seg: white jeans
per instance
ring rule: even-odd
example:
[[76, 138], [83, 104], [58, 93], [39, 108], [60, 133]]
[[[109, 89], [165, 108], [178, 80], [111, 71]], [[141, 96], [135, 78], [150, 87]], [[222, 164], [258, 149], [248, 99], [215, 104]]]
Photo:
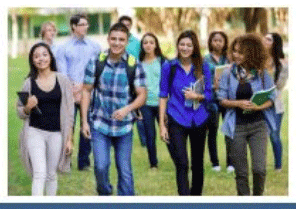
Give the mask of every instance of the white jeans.
[[46, 189], [46, 195], [51, 196], [56, 195], [57, 187], [57, 170], [60, 157], [62, 149], [62, 137], [61, 132], [52, 132], [39, 129], [31, 127], [29, 127], [27, 144], [33, 171], [32, 194], [34, 196], [44, 196], [44, 186]]

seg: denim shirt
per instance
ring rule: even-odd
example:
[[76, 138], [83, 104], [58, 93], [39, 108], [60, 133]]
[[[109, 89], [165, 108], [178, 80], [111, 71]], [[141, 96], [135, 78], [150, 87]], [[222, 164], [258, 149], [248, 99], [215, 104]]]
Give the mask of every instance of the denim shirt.
[[[236, 77], [235, 73], [237, 65], [233, 64], [232, 66], [224, 70], [224, 71], [219, 82], [218, 98], [220, 102], [224, 99], [232, 100], [236, 100], [236, 94], [239, 83]], [[235, 108], [227, 108], [223, 124], [221, 129], [223, 133], [233, 139], [234, 137], [236, 122], [236, 112]], [[264, 117], [270, 131], [271, 130], [276, 130], [275, 117], [275, 112], [273, 106], [264, 110], [263, 111]], [[254, 79], [250, 80], [250, 82], [253, 93], [263, 90], [263, 84], [261, 76], [256, 75]], [[264, 82], [264, 89], [268, 89], [274, 86], [274, 82], [269, 75], [265, 69], [263, 75]], [[271, 95], [270, 99], [274, 102], [275, 98], [275, 90]]]
[[[212, 99], [211, 82], [211, 76], [208, 64], [204, 63], [202, 67], [203, 69], [205, 88], [204, 92], [205, 100], [201, 102], [201, 104], [195, 111], [193, 108], [185, 107], [185, 97], [182, 89], [189, 86], [191, 82], [195, 82], [195, 80], [193, 65], [188, 75], [182, 67], [178, 59], [175, 59], [171, 61], [164, 63], [162, 68], [160, 86], [160, 92], [159, 97], [163, 98], [167, 98], [170, 92], [170, 96], [167, 105], [167, 113], [178, 123], [183, 126], [188, 128], [200, 126], [203, 122], [204, 123], [209, 116], [209, 113], [206, 107], [210, 103]], [[176, 70], [175, 75], [173, 81], [171, 85], [171, 89], [169, 89], [169, 79], [171, 67], [174, 64], [176, 64]]]

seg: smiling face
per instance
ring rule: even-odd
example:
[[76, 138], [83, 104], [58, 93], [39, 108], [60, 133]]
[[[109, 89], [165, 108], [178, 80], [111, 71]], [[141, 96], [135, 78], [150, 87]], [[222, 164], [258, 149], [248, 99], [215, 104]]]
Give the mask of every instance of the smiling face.
[[56, 30], [53, 26], [49, 25], [47, 26], [46, 27], [44, 33], [43, 39], [50, 41], [53, 41], [54, 37], [55, 39], [56, 34]]
[[222, 50], [225, 44], [225, 40], [223, 36], [221, 34], [217, 33], [218, 34], [215, 34], [211, 42], [212, 46], [214, 51], [221, 52], [222, 52]]
[[83, 18], [81, 18], [77, 24], [78, 25], [73, 24], [73, 31], [75, 35], [79, 37], [83, 37], [86, 36], [88, 29], [89, 26], [88, 23], [87, 19]]
[[240, 51], [240, 46], [238, 43], [234, 45], [233, 54], [233, 60], [237, 65], [241, 65], [244, 61], [245, 56], [241, 50]]
[[32, 58], [34, 66], [39, 70], [45, 70], [50, 68], [51, 60], [50, 54], [48, 50], [48, 49], [43, 46], [39, 46], [34, 50]]
[[178, 48], [178, 53], [181, 58], [190, 58], [192, 56], [194, 48], [193, 43], [191, 39], [187, 37], [183, 38], [179, 41], [177, 48]]
[[146, 54], [153, 54], [153, 53], [155, 54], [156, 45], [156, 41], [155, 41], [154, 37], [147, 35], [143, 40], [143, 48]]
[[110, 52], [114, 55], [120, 55], [124, 53], [125, 51], [125, 47], [127, 46], [128, 42], [128, 36], [125, 32], [117, 30], [115, 30], [111, 32], [108, 37], [108, 43], [110, 48]]

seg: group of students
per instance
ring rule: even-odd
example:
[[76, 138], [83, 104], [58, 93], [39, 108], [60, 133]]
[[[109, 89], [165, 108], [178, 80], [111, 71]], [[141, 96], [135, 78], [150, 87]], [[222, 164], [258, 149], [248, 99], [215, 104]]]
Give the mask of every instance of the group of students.
[[[228, 38], [224, 32], [217, 31], [210, 34], [208, 43], [209, 53], [203, 59], [196, 32], [189, 30], [182, 32], [177, 41], [177, 58], [169, 60], [162, 54], [158, 38], [152, 33], [146, 33], [140, 41], [130, 33], [132, 20], [129, 16], [122, 16], [117, 23], [111, 26], [107, 39], [109, 48], [104, 52], [98, 44], [87, 39], [88, 20], [85, 15], [78, 14], [71, 17], [70, 24], [74, 36], [64, 44], [56, 48], [53, 41], [56, 30], [53, 23], [45, 23], [41, 30], [42, 41], [32, 47], [29, 54], [30, 71], [22, 89], [30, 94], [26, 105], [18, 100], [17, 106], [19, 117], [25, 120], [21, 136], [21, 148], [22, 158], [33, 179], [32, 184], [32, 195], [56, 195], [57, 187], [57, 171], [66, 172], [71, 171], [71, 154], [73, 150], [73, 136], [76, 113], [80, 111], [81, 126], [78, 159], [78, 170], [88, 169], [90, 165], [89, 155], [92, 147], [97, 191], [99, 195], [111, 195], [113, 190], [109, 180], [110, 154], [111, 146], [114, 146], [116, 165], [118, 173], [117, 195], [135, 195], [133, 175], [131, 162], [132, 152], [133, 125], [136, 120], [142, 145], [146, 145], [151, 169], [157, 170], [158, 166], [155, 122], [158, 121], [161, 139], [165, 142], [176, 169], [176, 180], [179, 195], [202, 195], [204, 176], [204, 152], [207, 134], [213, 170], [220, 171], [216, 142], [220, 111], [223, 119], [222, 131], [225, 136], [227, 155], [227, 168], [229, 172], [235, 171], [238, 195], [250, 195], [248, 179], [247, 144], [251, 148], [253, 177], [253, 195], [263, 195], [266, 172], [266, 153], [268, 133], [270, 134], [275, 156], [275, 167], [278, 171], [282, 168], [280, 129], [284, 109], [281, 93], [288, 77], [287, 66], [284, 61], [282, 38], [276, 33], [268, 33], [263, 40], [253, 33], [236, 37], [228, 50]], [[253, 93], [275, 86], [276, 90], [264, 104], [257, 106], [249, 101]], [[218, 76], [214, 69], [221, 65], [225, 66], [222, 75]], [[191, 185], [188, 178], [189, 162], [191, 162], [192, 176]], [[188, 160], [187, 141], [189, 135], [191, 152]]]

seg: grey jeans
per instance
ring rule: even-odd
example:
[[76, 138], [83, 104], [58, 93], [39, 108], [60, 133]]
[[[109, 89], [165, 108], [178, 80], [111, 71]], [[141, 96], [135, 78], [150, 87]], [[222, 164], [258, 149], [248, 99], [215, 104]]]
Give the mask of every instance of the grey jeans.
[[248, 171], [247, 144], [249, 145], [251, 155], [251, 159], [253, 175], [253, 195], [263, 195], [266, 173], [266, 161], [267, 139], [268, 135], [265, 120], [260, 121], [244, 125], [236, 125], [235, 133], [234, 138], [231, 143], [231, 149], [230, 153], [233, 164], [235, 168], [236, 178], [236, 182], [238, 195], [250, 195]]
[[29, 127], [27, 144], [32, 165], [33, 170], [32, 193], [33, 196], [44, 196], [44, 187], [46, 191], [46, 195], [51, 196], [56, 195], [57, 187], [57, 171], [59, 160], [61, 155], [62, 147], [62, 137], [61, 132], [51, 132], [31, 127]]

